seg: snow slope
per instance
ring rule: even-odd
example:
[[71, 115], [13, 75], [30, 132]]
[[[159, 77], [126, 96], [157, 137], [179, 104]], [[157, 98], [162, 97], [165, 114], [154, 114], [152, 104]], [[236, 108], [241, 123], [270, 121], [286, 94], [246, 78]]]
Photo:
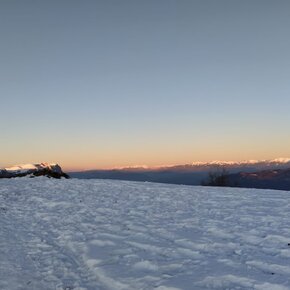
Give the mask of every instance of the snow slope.
[[290, 193], [281, 191], [196, 187], [119, 181], [89, 180], [54, 180], [42, 177], [33, 179], [21, 178], [0, 180], [0, 290], [20, 290], [79, 289], [155, 289], [159, 290], [188, 289], [247, 289], [280, 290], [290, 289], [290, 207]]

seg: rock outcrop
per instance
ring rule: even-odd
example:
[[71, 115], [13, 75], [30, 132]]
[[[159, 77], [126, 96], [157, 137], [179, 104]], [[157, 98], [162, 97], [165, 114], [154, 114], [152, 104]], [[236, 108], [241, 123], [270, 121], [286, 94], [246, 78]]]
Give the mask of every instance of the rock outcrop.
[[61, 168], [58, 164], [41, 163], [39, 164], [29, 164], [17, 166], [15, 166], [8, 168], [0, 169], [0, 178], [11, 178], [28, 176], [32, 178], [34, 177], [41, 176], [45, 176], [49, 178], [58, 178], [56, 179], [65, 178], [70, 178], [67, 174], [63, 172]]

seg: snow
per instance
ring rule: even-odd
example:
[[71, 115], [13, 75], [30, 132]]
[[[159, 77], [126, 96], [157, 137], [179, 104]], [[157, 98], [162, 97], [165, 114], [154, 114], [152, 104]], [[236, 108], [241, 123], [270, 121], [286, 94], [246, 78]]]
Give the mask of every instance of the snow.
[[37, 170], [47, 168], [51, 168], [55, 166], [57, 164], [53, 163], [41, 163], [39, 164], [27, 164], [17, 165], [10, 167], [4, 168], [6, 171], [11, 172], [19, 172], [23, 173], [28, 171], [31, 170]]
[[37, 169], [35, 165], [33, 164], [26, 164], [22, 165], [16, 165], [11, 167], [5, 168], [5, 170], [10, 171], [26, 170]]
[[277, 159], [263, 160], [253, 160], [235, 161], [223, 161], [217, 160], [209, 162], [193, 162], [192, 165], [198, 165], [202, 166], [209, 165], [250, 165], [255, 165], [261, 163], [269, 164], [270, 165], [274, 163], [277, 164], [285, 164], [290, 162], [290, 158], [275, 158]]
[[290, 158], [277, 158], [272, 160], [271, 161], [271, 162], [276, 163], [286, 163], [290, 162]]
[[286, 165], [290, 162], [290, 158], [275, 158], [277, 159], [273, 159], [265, 160], [267, 159], [259, 160], [254, 160], [232, 161], [228, 161], [216, 160], [208, 162], [198, 161], [193, 162], [188, 164], [170, 164], [172, 165], [167, 164], [152, 166], [151, 167], [147, 165], [135, 165], [123, 167], [115, 167], [111, 169], [122, 170], [138, 170], [136, 169], [143, 170], [163, 170], [177, 167], [178, 166], [208, 167], [217, 166], [247, 166], [262, 165], [262, 164], [266, 167], [278, 165]]
[[0, 290], [63, 289], [86, 290], [107, 289], [151, 289], [166, 290], [241, 289], [286, 290], [290, 288], [290, 193], [281, 191], [181, 186], [171, 185], [118, 181], [92, 180], [57, 180], [42, 177], [32, 179], [26, 178], [0, 179]]

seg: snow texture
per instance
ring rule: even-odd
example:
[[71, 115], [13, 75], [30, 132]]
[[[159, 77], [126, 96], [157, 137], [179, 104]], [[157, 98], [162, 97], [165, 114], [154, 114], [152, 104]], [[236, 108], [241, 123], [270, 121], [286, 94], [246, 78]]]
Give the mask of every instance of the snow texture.
[[148, 289], [167, 290], [190, 289], [240, 289], [285, 290], [290, 288], [290, 193], [282, 191], [197, 187], [118, 181], [90, 180], [56, 180], [40, 177], [35, 179], [21, 178], [0, 180], [0, 290], [10, 290], [73, 289], [77, 290], [116, 289]]

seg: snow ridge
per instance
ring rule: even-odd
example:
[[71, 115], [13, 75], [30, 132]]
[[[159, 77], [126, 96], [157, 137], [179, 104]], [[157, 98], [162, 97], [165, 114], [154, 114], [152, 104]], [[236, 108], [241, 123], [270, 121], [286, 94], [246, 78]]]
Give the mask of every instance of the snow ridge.
[[29, 170], [34, 170], [47, 169], [51, 169], [53, 168], [58, 164], [54, 163], [48, 163], [42, 162], [44, 163], [34, 164], [29, 164], [17, 165], [10, 167], [5, 168], [3, 169], [9, 172], [25, 172]]
[[65, 173], [63, 172], [61, 168], [58, 164], [50, 163], [41, 163], [37, 164], [27, 164], [14, 166], [5, 168], [1, 170], [0, 168], [0, 178], [10, 178], [21, 177], [30, 176], [28, 177], [44, 176], [56, 178], [60, 178], [63, 177], [68, 178], [69, 176]]
[[223, 166], [237, 166], [241, 167], [243, 166], [262, 165], [266, 167], [269, 166], [276, 165], [280, 165], [278, 164], [284, 165], [289, 163], [289, 167], [290, 165], [290, 158], [275, 158], [277, 159], [263, 160], [255, 160], [233, 161], [224, 161], [216, 160], [208, 162], [206, 162], [198, 161], [186, 164], [172, 165], [163, 165], [155, 166], [151, 167], [146, 165], [138, 165], [122, 167], [116, 167], [112, 169], [123, 170], [135, 170], [133, 169], [140, 170], [153, 170], [166, 169], [182, 167], [202, 167]]

